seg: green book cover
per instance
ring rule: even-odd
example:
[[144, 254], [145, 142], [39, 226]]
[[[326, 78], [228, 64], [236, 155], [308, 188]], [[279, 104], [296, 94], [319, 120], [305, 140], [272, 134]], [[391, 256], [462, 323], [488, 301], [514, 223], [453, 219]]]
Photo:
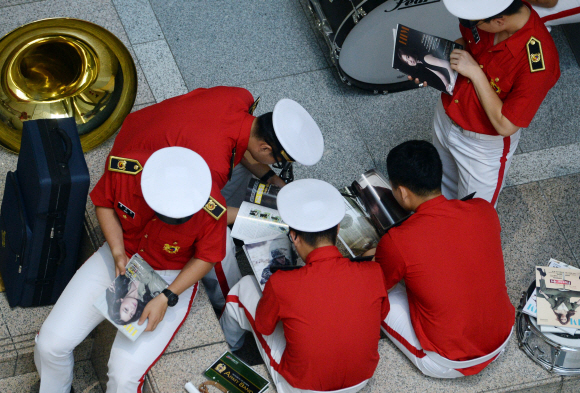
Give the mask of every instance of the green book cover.
[[219, 383], [231, 392], [250, 393], [262, 393], [268, 388], [269, 382], [257, 373], [249, 366], [229, 352], [226, 352], [205, 371], [204, 375], [209, 379]]

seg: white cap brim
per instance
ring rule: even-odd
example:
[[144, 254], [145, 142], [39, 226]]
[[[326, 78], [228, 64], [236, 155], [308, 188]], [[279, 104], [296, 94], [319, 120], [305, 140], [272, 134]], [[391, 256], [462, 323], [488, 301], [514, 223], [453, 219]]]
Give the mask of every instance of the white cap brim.
[[451, 14], [461, 19], [474, 20], [480, 20], [494, 16], [500, 13], [509, 7], [513, 0], [443, 0], [444, 5]]
[[211, 192], [212, 182], [210, 170], [203, 158], [192, 150], [181, 147], [168, 147], [157, 151], [150, 156], [143, 169], [141, 181], [141, 188], [146, 202], [155, 212], [171, 218], [179, 219], [187, 217], [199, 211], [206, 204]]
[[314, 179], [305, 179], [292, 182], [281, 189], [277, 197], [277, 206], [282, 220], [292, 228], [300, 231], [309, 232], [320, 232], [331, 228], [339, 224], [345, 215], [345, 206], [344, 201], [339, 191], [331, 185], [323, 181]]
[[273, 126], [276, 136], [287, 154], [291, 156], [296, 162], [306, 166], [310, 166], [319, 162], [323, 154], [324, 148], [324, 140], [320, 129], [310, 114], [298, 103], [290, 99], [285, 98], [281, 100], [275, 105], [272, 116]]

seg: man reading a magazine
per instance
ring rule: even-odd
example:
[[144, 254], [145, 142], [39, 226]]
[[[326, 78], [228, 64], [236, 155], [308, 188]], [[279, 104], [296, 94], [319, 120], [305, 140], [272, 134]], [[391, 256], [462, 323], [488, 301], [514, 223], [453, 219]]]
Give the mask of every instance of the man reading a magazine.
[[411, 361], [425, 375], [437, 378], [455, 378], [479, 373], [502, 352], [510, 337], [515, 317], [507, 292], [500, 236], [500, 222], [493, 206], [485, 200], [478, 198], [465, 201], [449, 200], [441, 194], [442, 163], [434, 146], [427, 141], [408, 141], [394, 148], [387, 156], [387, 170], [395, 199], [405, 209], [414, 213], [400, 225], [392, 228], [382, 237], [376, 249], [375, 260], [381, 265], [389, 292], [390, 312], [381, 327], [391, 340]]
[[485, 199], [495, 206], [523, 128], [528, 127], [543, 100], [560, 76], [559, 60], [554, 41], [535, 10], [522, 0], [444, 0], [445, 6], [451, 13], [459, 18], [462, 37], [458, 41], [466, 50], [455, 49], [450, 56], [451, 66], [459, 75], [452, 95], [442, 94], [436, 108], [433, 125], [433, 142], [440, 154], [443, 165], [443, 176], [442, 191], [447, 198], [461, 198], [475, 192], [477, 197]]
[[73, 377], [73, 350], [105, 317], [92, 304], [105, 292], [118, 274], [125, 274], [125, 267], [131, 256], [137, 253], [170, 285], [146, 304], [138, 323], [148, 322], [145, 332], [133, 342], [118, 331], [112, 348], [109, 363], [107, 392], [136, 392], [141, 390], [146, 373], [161, 355], [185, 319], [197, 292], [197, 282], [212, 269], [215, 263], [222, 260], [226, 254], [225, 240], [226, 218], [223, 198], [211, 178], [210, 169], [199, 154], [181, 147], [170, 147], [154, 152], [134, 151], [108, 161], [106, 171], [90, 194], [106, 242], [76, 273], [58, 300], [39, 332], [35, 349], [35, 361], [41, 380], [40, 393], [69, 392]]
[[389, 305], [383, 277], [379, 266], [371, 262], [355, 263], [343, 257], [335, 246], [340, 222], [345, 214], [344, 200], [336, 188], [320, 180], [306, 179], [292, 182], [278, 193], [278, 207], [281, 217], [290, 227], [289, 236], [301, 258], [307, 265], [297, 270], [275, 272], [266, 283], [263, 294], [254, 276], [245, 276], [228, 294], [226, 308], [220, 322], [232, 351], [242, 347], [245, 331], [252, 331], [261, 353], [279, 393], [293, 392], [300, 390], [355, 392], [363, 388], [374, 372], [379, 360], [378, 347], [381, 320], [387, 315]]

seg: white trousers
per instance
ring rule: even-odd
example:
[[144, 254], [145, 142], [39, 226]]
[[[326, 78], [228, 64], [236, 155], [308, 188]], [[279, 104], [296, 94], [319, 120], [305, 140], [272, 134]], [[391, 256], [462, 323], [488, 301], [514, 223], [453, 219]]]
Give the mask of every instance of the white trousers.
[[559, 0], [555, 6], [551, 8], [540, 7], [538, 6], [533, 7], [540, 17], [546, 26], [552, 26], [556, 25], [580, 22], [580, 0]]
[[468, 136], [469, 132], [465, 133], [451, 121], [445, 112], [441, 100], [439, 100], [435, 111], [433, 126], [433, 143], [439, 153], [443, 166], [442, 193], [447, 199], [460, 199], [476, 191], [475, 197], [484, 199], [496, 206], [499, 194], [504, 184], [506, 175], [520, 138], [521, 129], [509, 137], [499, 137], [489, 140], [476, 138], [480, 135]]
[[[299, 389], [293, 387], [275, 370], [274, 365], [278, 365], [286, 346], [286, 342], [282, 322], [279, 322], [273, 334], [265, 336], [255, 332], [254, 321], [257, 305], [262, 295], [260, 288], [254, 276], [246, 276], [232, 288], [227, 298], [226, 308], [220, 319], [220, 323], [225, 334], [228, 343], [232, 350], [238, 350], [242, 345], [246, 331], [252, 331], [261, 355], [269, 371], [278, 393], [316, 393], [316, 391]], [[368, 379], [359, 384], [348, 388], [333, 391], [333, 393], [355, 393], [367, 385]]]
[[426, 356], [416, 336], [411, 322], [407, 295], [405, 287], [398, 283], [388, 294], [390, 306], [390, 311], [383, 323], [381, 329], [389, 338], [409, 359], [422, 373], [428, 376], [436, 378], [456, 378], [464, 376], [459, 371], [439, 365]]
[[[115, 264], [109, 247], [106, 242], [99, 250], [88, 259], [72, 278], [42, 326], [36, 340], [34, 359], [41, 380], [40, 393], [70, 393], [73, 376], [73, 349], [84, 340], [91, 331], [106, 318], [93, 306], [94, 300], [106, 290], [115, 277]], [[198, 283], [180, 294], [177, 306], [168, 308], [164, 318], [153, 332], [145, 332], [134, 342], [130, 340], [119, 331], [115, 337], [108, 364], [108, 374], [107, 393], [130, 393], [141, 392], [145, 375], [165, 350], [187, 316], [198, 289]], [[168, 283], [172, 283], [181, 270], [157, 271]]]
[[222, 310], [225, 305], [225, 298], [230, 290], [242, 277], [235, 255], [235, 246], [231, 234], [231, 230], [227, 227], [226, 242], [226, 257], [220, 262], [216, 263], [213, 269], [201, 280], [207, 293], [212, 306], [217, 310]]

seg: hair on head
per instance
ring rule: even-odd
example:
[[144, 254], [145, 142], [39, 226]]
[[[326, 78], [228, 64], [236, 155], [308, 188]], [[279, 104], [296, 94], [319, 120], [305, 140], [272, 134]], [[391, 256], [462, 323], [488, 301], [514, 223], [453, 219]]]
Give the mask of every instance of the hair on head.
[[338, 225], [323, 231], [317, 232], [310, 232], [300, 231], [293, 228], [289, 228], [292, 230], [307, 244], [312, 247], [316, 247], [320, 244], [324, 242], [329, 242], [334, 245], [336, 243], [338, 232]]
[[442, 178], [442, 162], [436, 149], [430, 142], [415, 140], [411, 140], [398, 145], [389, 152], [386, 162], [388, 175], [393, 187], [404, 186], [418, 196], [426, 196], [440, 191]]
[[406, 63], [406, 62], [403, 58], [403, 56], [408, 56], [412, 57], [417, 60], [419, 60], [419, 56], [417, 50], [414, 48], [403, 46], [401, 46], [397, 51], [397, 55], [400, 60]]
[[261, 115], [257, 117], [257, 126], [253, 132], [252, 136], [259, 140], [266, 142], [272, 149], [272, 154], [278, 163], [278, 161], [285, 162], [286, 160], [282, 156], [280, 152], [284, 150], [277, 137], [274, 130], [272, 116], [273, 118], [273, 112], [269, 112]]

